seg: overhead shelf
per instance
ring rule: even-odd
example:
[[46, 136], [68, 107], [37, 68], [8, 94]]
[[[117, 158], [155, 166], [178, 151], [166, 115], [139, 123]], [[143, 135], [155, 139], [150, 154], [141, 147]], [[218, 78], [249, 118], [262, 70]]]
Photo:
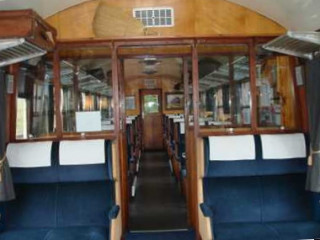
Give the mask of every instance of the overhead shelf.
[[56, 30], [49, 25], [39, 16], [32, 10], [20, 10], [18, 11], [0, 11], [0, 67], [24, 61], [41, 56], [54, 49], [56, 38]]
[[319, 56], [320, 50], [320, 32], [294, 32], [290, 31], [286, 34], [281, 36], [271, 41], [263, 46], [264, 49], [271, 51], [294, 56], [308, 59], [312, 60], [314, 57]]
[[10, 39], [0, 40], [0, 67], [20, 62], [44, 55], [48, 52], [44, 50], [31, 43], [22, 38], [18, 38], [20, 39]]

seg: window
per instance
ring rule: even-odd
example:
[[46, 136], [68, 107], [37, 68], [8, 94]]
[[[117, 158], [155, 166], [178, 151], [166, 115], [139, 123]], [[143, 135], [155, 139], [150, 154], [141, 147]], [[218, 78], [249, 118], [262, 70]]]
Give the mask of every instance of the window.
[[19, 139], [26, 139], [27, 137], [27, 100], [23, 98], [18, 98], [17, 101], [17, 113], [16, 132], [16, 138]]
[[36, 58], [22, 63], [19, 70], [19, 75], [17, 84], [18, 90], [16, 128], [16, 139], [25, 139], [46, 137], [52, 135], [55, 130], [54, 105], [54, 95], [52, 63], [44, 58]]
[[256, 48], [257, 55], [256, 58], [256, 74], [257, 98], [257, 102], [258, 126], [264, 128], [271, 128], [292, 129], [296, 128], [295, 105], [295, 95], [293, 79], [290, 63], [290, 57], [277, 55], [265, 50], [259, 44]]
[[141, 21], [145, 27], [170, 27], [174, 26], [174, 12], [173, 8], [161, 7], [157, 8], [137, 8], [133, 9], [133, 17]]
[[144, 113], [147, 114], [155, 113], [159, 113], [159, 107], [160, 107], [158, 95], [145, 95], [144, 98]]
[[[84, 49], [75, 49], [74, 52], [63, 52], [60, 54], [66, 57], [60, 64], [61, 71], [60, 76], [62, 88], [62, 104], [63, 130], [65, 133], [86, 132], [97, 132], [110, 130], [114, 129], [112, 86], [112, 82], [111, 61], [108, 54], [105, 58], [98, 58], [94, 56], [96, 52], [100, 56], [106, 52], [105, 48], [88, 48]], [[81, 52], [81, 59], [73, 58], [74, 54]]]
[[199, 108], [200, 114], [199, 122], [200, 126], [209, 126], [213, 128], [251, 128], [251, 101], [250, 78], [250, 73], [248, 51], [248, 47], [244, 45], [200, 45], [198, 50], [199, 52], [199, 96], [200, 104]]

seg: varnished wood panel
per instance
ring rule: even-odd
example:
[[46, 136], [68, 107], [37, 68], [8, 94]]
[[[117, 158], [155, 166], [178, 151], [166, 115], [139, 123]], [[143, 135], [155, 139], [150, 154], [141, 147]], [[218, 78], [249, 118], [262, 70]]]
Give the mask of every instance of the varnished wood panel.
[[[162, 97], [161, 92], [163, 92], [159, 89], [154, 89], [152, 90], [141, 90], [140, 93], [141, 100], [140, 100], [142, 116], [143, 120], [142, 119], [143, 125], [143, 137], [144, 149], [149, 150], [162, 150], [163, 148], [162, 133], [163, 135], [162, 122], [162, 106], [161, 101]], [[155, 113], [145, 113], [142, 108], [143, 104], [143, 99], [145, 95], [158, 95], [159, 101], [160, 101], [159, 112]]]
[[296, 105], [295, 90], [294, 88], [293, 73], [291, 70], [290, 58], [286, 56], [281, 56], [277, 57], [277, 66], [278, 66], [277, 70], [278, 78], [281, 82], [278, 86], [278, 90], [281, 94], [282, 99], [283, 97], [283, 103], [282, 118], [283, 124], [286, 128], [291, 129], [296, 129], [297, 127], [297, 114], [296, 116], [297, 111], [295, 109]]
[[[184, 37], [201, 36], [242, 35], [246, 36], [277, 35], [286, 32], [284, 28], [275, 22], [259, 14], [248, 9], [230, 2], [223, 0], [164, 0], [160, 2], [155, 0], [103, 0], [105, 6], [111, 9], [113, 8], [122, 12], [116, 21], [104, 21], [104, 17], [95, 18], [99, 4], [99, 0], [93, 0], [70, 8], [60, 12], [48, 18], [47, 21], [57, 28], [59, 39], [87, 39], [100, 37], [105, 38], [131, 38], [144, 36], [149, 37]], [[175, 12], [175, 26], [166, 28], [155, 28], [141, 29], [136, 27], [136, 23], [133, 21], [131, 26], [126, 16], [132, 15], [132, 8], [137, 7], [154, 7], [157, 6], [166, 6], [173, 7]], [[112, 31], [108, 31], [102, 36], [95, 36], [93, 25], [102, 25], [107, 29], [115, 29]], [[122, 15], [124, 19], [120, 19]]]
[[[119, 151], [119, 146], [120, 142], [118, 140], [114, 140], [112, 144], [112, 156], [113, 156], [112, 160], [113, 172], [113, 176], [115, 183], [114, 185], [115, 189], [115, 201], [117, 205], [122, 206], [123, 206], [123, 202], [121, 201], [126, 198], [122, 195], [121, 190], [123, 183], [121, 186], [121, 169], [119, 159], [120, 156]], [[121, 207], [120, 210], [119, 214], [117, 218], [112, 220], [111, 223], [111, 227], [110, 231], [111, 239], [121, 239], [123, 230], [122, 221], [123, 211], [124, 207]]]

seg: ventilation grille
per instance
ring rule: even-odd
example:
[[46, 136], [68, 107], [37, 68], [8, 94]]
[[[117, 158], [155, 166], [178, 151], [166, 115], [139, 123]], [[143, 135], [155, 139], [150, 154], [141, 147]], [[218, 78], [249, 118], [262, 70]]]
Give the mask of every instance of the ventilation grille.
[[134, 8], [133, 11], [133, 17], [141, 21], [145, 27], [173, 27], [174, 25], [174, 12], [173, 8], [165, 7], [159, 7], [157, 8]]
[[22, 38], [18, 39], [6, 39], [0, 40], [0, 67], [31, 59], [46, 54], [46, 51], [38, 47]]

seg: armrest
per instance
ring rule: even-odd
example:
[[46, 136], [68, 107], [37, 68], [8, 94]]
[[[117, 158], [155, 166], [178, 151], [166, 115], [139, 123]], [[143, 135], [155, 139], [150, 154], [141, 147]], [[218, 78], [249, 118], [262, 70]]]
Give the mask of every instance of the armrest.
[[116, 219], [119, 213], [120, 209], [119, 205], [114, 205], [110, 210], [108, 216], [109, 220]]
[[202, 212], [205, 217], [213, 217], [213, 213], [210, 207], [205, 203], [201, 203], [200, 206], [200, 208]]

